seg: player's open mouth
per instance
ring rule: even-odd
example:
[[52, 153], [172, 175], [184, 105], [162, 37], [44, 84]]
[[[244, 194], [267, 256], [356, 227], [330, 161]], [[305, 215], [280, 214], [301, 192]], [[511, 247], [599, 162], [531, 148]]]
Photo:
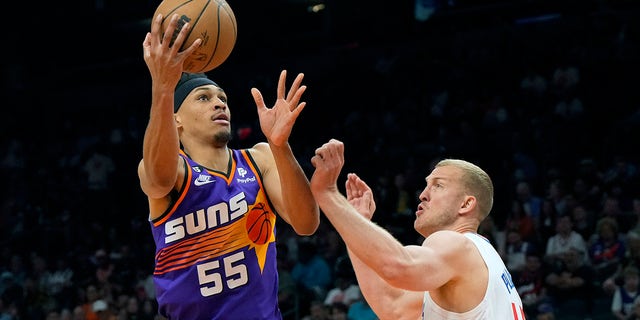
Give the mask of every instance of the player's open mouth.
[[419, 216], [423, 214], [424, 212], [424, 208], [425, 210], [424, 206], [420, 205], [417, 208], [416, 213], [415, 211], [416, 216]]
[[227, 115], [225, 114], [220, 114], [218, 115], [213, 117], [212, 120], [217, 123], [229, 124], [229, 119]]

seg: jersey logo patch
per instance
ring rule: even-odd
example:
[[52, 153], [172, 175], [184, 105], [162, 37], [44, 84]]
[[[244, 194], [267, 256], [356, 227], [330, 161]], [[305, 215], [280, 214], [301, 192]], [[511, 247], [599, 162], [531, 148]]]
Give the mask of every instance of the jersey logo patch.
[[194, 182], [194, 183], [196, 186], [200, 186], [211, 183], [215, 182], [215, 179], [212, 179], [212, 177], [208, 175], [206, 175], [200, 174], [196, 179]]

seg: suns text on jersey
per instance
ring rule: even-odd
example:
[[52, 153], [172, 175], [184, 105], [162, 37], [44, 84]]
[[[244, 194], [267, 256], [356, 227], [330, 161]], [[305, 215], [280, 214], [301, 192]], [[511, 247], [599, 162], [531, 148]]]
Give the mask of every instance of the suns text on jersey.
[[241, 192], [230, 198], [228, 202], [221, 202], [174, 219], [170, 220], [165, 223], [165, 243], [170, 243], [184, 238], [188, 235], [193, 235], [204, 231], [233, 221], [243, 216], [248, 210], [248, 206], [244, 192]]

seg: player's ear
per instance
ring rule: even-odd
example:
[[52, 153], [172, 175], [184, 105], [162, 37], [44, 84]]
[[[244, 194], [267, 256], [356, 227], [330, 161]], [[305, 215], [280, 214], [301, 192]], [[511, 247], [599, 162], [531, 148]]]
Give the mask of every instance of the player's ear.
[[176, 112], [174, 115], [174, 120], [179, 131], [182, 127], [181, 118]]
[[476, 198], [472, 196], [465, 196], [464, 200], [461, 204], [461, 209], [460, 207], [461, 212], [468, 212], [472, 210], [476, 205]]

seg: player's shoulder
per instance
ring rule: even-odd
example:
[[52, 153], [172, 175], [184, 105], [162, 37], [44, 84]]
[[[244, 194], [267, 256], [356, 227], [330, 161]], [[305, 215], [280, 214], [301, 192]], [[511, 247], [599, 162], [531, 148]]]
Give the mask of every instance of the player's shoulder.
[[268, 143], [266, 142], [259, 142], [249, 148], [243, 149], [243, 151], [247, 153], [253, 158], [261, 162], [263, 159], [261, 158], [270, 158], [272, 157], [272, 153]]
[[255, 162], [262, 170], [269, 168], [274, 162], [273, 155], [269, 145], [267, 142], [259, 142], [253, 146], [244, 150]]
[[465, 235], [459, 232], [450, 230], [441, 230], [433, 233], [426, 238], [425, 243], [429, 246], [435, 248], [452, 250], [454, 251], [461, 250], [472, 241], [465, 236]]
[[463, 233], [457, 231], [449, 230], [439, 230], [434, 232], [427, 238], [432, 239], [442, 239], [446, 240], [451, 239], [455, 239], [462, 240], [466, 238]]
[[[477, 249], [472, 240], [468, 238], [462, 233], [456, 231], [446, 230], [441, 230], [433, 233], [427, 237], [423, 245], [428, 248], [444, 263], [451, 266], [471, 265], [475, 265], [478, 255], [473, 253], [477, 252]], [[464, 270], [462, 269], [458, 269], [456, 266], [456, 270]]]
[[255, 150], [258, 152], [267, 152], [271, 153], [271, 150], [268, 143], [266, 142], [258, 142], [251, 148], [248, 150]]

